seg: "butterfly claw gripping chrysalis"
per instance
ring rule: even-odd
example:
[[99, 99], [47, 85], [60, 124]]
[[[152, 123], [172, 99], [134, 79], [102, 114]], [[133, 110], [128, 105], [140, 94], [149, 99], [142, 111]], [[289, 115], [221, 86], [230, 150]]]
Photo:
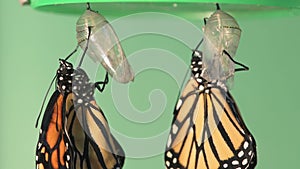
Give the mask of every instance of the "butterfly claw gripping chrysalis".
[[[100, 63], [113, 78], [119, 82], [124, 83], [128, 83], [134, 79], [134, 74], [127, 60], [118, 38], [115, 32], [112, 27], [109, 23], [102, 15], [95, 11], [91, 10], [89, 4], [88, 5], [87, 9], [84, 13], [78, 20], [76, 26], [77, 35], [77, 39], [78, 43], [82, 49], [86, 48], [88, 41], [89, 41], [87, 52], [87, 54], [91, 57], [93, 61]], [[91, 32], [87, 29], [91, 28]], [[90, 32], [90, 38], [88, 35]]]
[[[197, 49], [192, 53], [191, 68], [191, 77], [182, 91], [174, 111], [174, 116], [170, 132], [167, 143], [165, 155], [165, 164], [167, 169], [177, 168], [184, 169], [221, 169], [225, 168], [230, 169], [254, 169], [257, 163], [256, 144], [254, 138], [246, 126], [242, 118], [239, 110], [233, 98], [229, 92], [226, 82], [228, 77], [224, 74], [218, 79], [209, 79], [205, 76], [208, 66], [203, 60], [205, 56], [205, 51], [200, 51]], [[230, 58], [224, 64], [230, 64], [227, 62], [239, 63]], [[229, 55], [220, 55], [217, 57], [232, 57]], [[217, 64], [223, 64], [219, 62]]]

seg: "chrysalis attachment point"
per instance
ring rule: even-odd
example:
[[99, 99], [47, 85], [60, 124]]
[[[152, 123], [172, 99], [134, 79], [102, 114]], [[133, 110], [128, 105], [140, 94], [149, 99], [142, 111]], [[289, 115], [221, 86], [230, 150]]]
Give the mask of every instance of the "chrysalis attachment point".
[[19, 2], [22, 6], [26, 5], [30, 5], [30, 0], [19, 0]]

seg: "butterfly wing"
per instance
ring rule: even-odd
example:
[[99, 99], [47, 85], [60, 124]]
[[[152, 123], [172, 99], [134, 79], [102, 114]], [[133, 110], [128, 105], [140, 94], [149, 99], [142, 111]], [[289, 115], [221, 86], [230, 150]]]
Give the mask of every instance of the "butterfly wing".
[[102, 111], [94, 100], [92, 100], [86, 104], [81, 104], [78, 106], [74, 106], [74, 95], [69, 95], [67, 107], [68, 116], [67, 129], [70, 136], [71, 141], [74, 146], [75, 152], [74, 162], [76, 166], [76, 169], [115, 169], [122, 168], [125, 158], [125, 153], [120, 145], [111, 133], [106, 119]]
[[71, 150], [69, 146], [69, 142], [68, 137], [65, 133], [63, 129], [64, 119], [63, 108], [63, 96], [56, 90], [51, 97], [46, 109], [44, 115], [41, 127], [40, 132], [39, 138], [36, 150], [36, 163], [37, 169], [65, 169], [70, 168], [71, 160]]
[[231, 168], [236, 168], [240, 167], [241, 169], [252, 168], [256, 165], [256, 147], [254, 139], [245, 125], [241, 117], [238, 109], [231, 95], [216, 84], [205, 85], [207, 84], [197, 82], [195, 78], [191, 78], [184, 89], [175, 109], [174, 113], [174, 117], [170, 134], [168, 140], [165, 156], [165, 160], [167, 168], [200, 169]]

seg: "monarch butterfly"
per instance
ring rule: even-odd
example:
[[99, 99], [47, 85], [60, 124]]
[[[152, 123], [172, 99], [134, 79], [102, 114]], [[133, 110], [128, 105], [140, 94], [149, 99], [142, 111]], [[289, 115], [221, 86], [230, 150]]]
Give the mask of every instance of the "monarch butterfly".
[[[65, 113], [64, 109], [66, 100], [66, 96], [71, 90], [72, 85], [71, 80], [72, 80], [73, 72], [72, 65], [62, 60], [60, 62], [60, 66], [55, 77], [52, 81], [51, 85], [57, 77], [57, 88], [52, 95], [48, 104], [45, 111], [42, 122], [37, 146], [36, 151], [36, 169], [65, 169], [72, 168], [72, 149], [68, 133], [65, 132]], [[40, 112], [36, 125], [37, 128], [38, 121], [41, 114]], [[47, 92], [48, 93], [50, 88], [49, 88]]]
[[[97, 88], [101, 93], [104, 89], [104, 85], [108, 83], [108, 76], [107, 74], [104, 82], [89, 83], [89, 78], [82, 68], [73, 69], [73, 65], [65, 60], [60, 59], [60, 67], [57, 72], [57, 89], [52, 96], [49, 102], [44, 115], [40, 134], [36, 152], [36, 163], [38, 169], [64, 169], [68, 168], [85, 169], [91, 169], [100, 168], [113, 169], [122, 168], [125, 158], [124, 152], [120, 145], [112, 135], [110, 132], [108, 124], [103, 113], [93, 98], [94, 89]], [[102, 87], [98, 86], [103, 83]]]
[[77, 38], [78, 43], [82, 49], [85, 49], [88, 43], [88, 47], [87, 54], [96, 62], [100, 62], [113, 78], [119, 82], [123, 83], [127, 83], [133, 80], [134, 74], [125, 56], [125, 54], [121, 46], [118, 38], [115, 32], [112, 27], [106, 19], [101, 15], [97, 12], [91, 10], [89, 3], [87, 3], [87, 10], [81, 15], [76, 24]]
[[[256, 165], [257, 161], [256, 148], [256, 144], [254, 138], [244, 123], [238, 108], [225, 83], [227, 79], [207, 80], [203, 76], [206, 72], [203, 60], [203, 53], [197, 49], [203, 41], [201, 40], [199, 44], [192, 54], [191, 67], [192, 74], [190, 79], [183, 90], [175, 108], [171, 129], [167, 143], [165, 155], [165, 164], [168, 169], [176, 168], [185, 169], [213, 169], [220, 168], [253, 169]], [[249, 69], [247, 67], [237, 62], [224, 50], [224, 55], [218, 57], [228, 57], [230, 61], [243, 67], [237, 70]]]

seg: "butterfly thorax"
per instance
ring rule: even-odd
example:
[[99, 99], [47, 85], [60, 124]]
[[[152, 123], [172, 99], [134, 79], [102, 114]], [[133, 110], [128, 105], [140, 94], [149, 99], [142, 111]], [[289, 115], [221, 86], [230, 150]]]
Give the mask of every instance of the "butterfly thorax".
[[72, 89], [72, 79], [74, 75], [74, 71], [73, 66], [72, 64], [62, 59], [60, 59], [60, 65], [57, 71], [57, 89], [58, 89], [60, 93], [70, 93]]
[[93, 96], [95, 87], [94, 84], [89, 82], [89, 78], [85, 71], [83, 69], [79, 68], [77, 68], [74, 72], [73, 84], [72, 89], [73, 94], [74, 92], [75, 98], [75, 103], [80, 104], [84, 103], [88, 103], [92, 100], [94, 100], [94, 98]]
[[198, 82], [202, 82], [206, 81], [202, 76], [203, 72], [202, 61], [203, 55], [201, 51], [195, 50], [192, 55], [191, 64], [190, 68], [191, 68], [192, 75], [197, 81]]
[[203, 54], [201, 51], [195, 50], [193, 53], [191, 61], [191, 66], [192, 78], [195, 78], [196, 82], [197, 80], [199, 90], [205, 90], [208, 92], [210, 88], [214, 87], [224, 89], [222, 90], [227, 91], [226, 82], [227, 81], [220, 80], [216, 80], [210, 81], [206, 80], [203, 76], [203, 74], [205, 71], [203, 68], [202, 57], [203, 59]]

